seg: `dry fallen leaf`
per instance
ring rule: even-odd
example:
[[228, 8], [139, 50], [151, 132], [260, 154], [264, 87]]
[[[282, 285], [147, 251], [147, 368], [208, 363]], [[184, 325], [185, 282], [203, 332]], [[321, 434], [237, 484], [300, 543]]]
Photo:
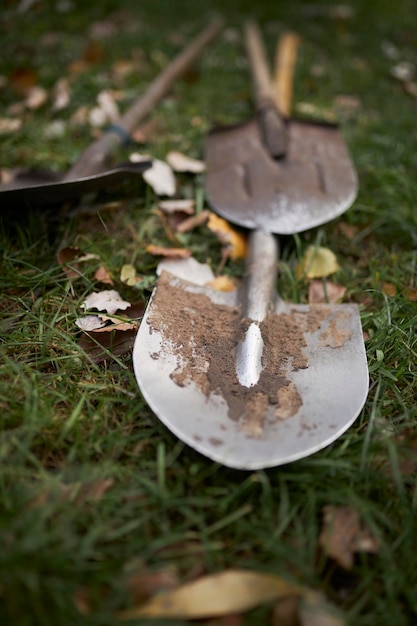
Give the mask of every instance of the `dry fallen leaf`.
[[127, 318], [106, 315], [100, 314], [102, 315], [87, 315], [75, 320], [75, 324], [82, 330], [86, 332], [110, 332], [115, 330], [120, 331], [124, 331], [133, 330], [138, 328], [138, 322]]
[[163, 200], [158, 203], [159, 208], [165, 213], [170, 214], [177, 212], [181, 212], [185, 213], [189, 215], [193, 215], [195, 208], [195, 201], [192, 199], [174, 199], [170, 200]]
[[22, 120], [17, 118], [10, 118], [0, 117], [0, 134], [5, 134], [12, 133], [17, 131], [21, 128], [22, 124]]
[[52, 107], [53, 111], [60, 111], [67, 107], [70, 102], [71, 96], [71, 91], [69, 81], [65, 76], [56, 82], [54, 86], [52, 91], [53, 103]]
[[215, 290], [225, 292], [229, 292], [236, 291], [237, 286], [230, 277], [224, 275], [216, 277], [212, 280], [206, 283], [206, 286]]
[[296, 270], [299, 276], [304, 276], [309, 279], [320, 278], [326, 277], [336, 272], [340, 269], [335, 254], [328, 248], [317, 246], [309, 246], [306, 251]]
[[25, 105], [28, 109], [33, 110], [39, 109], [40, 107], [44, 105], [48, 98], [47, 90], [40, 86], [35, 85], [27, 93], [25, 101]]
[[325, 596], [319, 592], [308, 590], [303, 593], [299, 609], [300, 626], [346, 626], [346, 620], [339, 610], [333, 605], [329, 603]]
[[143, 178], [152, 188], [157, 195], [162, 196], [174, 196], [176, 189], [176, 180], [173, 172], [170, 166], [163, 161], [156, 159], [152, 159], [152, 166], [143, 173]]
[[328, 505], [323, 508], [323, 527], [319, 539], [319, 543], [327, 556], [333, 559], [343, 568], [347, 570], [351, 570], [354, 562], [354, 554], [358, 552], [367, 552], [374, 553], [378, 552], [378, 542], [364, 525], [357, 511], [351, 507], [347, 506], [334, 506]]
[[194, 229], [204, 224], [209, 220], [210, 216], [210, 210], [201, 210], [198, 214], [184, 219], [177, 225], [175, 230], [179, 233], [184, 233]]
[[397, 293], [397, 288], [395, 284], [388, 282], [384, 282], [382, 283], [382, 287], [381, 289], [384, 294], [389, 296], [390, 297], [394, 297]]
[[187, 619], [201, 619], [220, 616], [238, 612], [243, 612], [261, 604], [300, 593], [299, 588], [274, 575], [246, 570], [235, 569], [203, 577], [172, 590], [157, 594], [144, 604], [122, 612], [118, 615], [120, 619], [137, 619], [143, 617], [153, 617]]
[[119, 108], [116, 102], [115, 94], [109, 90], [104, 90], [97, 95], [97, 106], [92, 108], [89, 113], [89, 122], [94, 128], [101, 127], [107, 124], [116, 123], [120, 116]]
[[186, 258], [191, 256], [191, 250], [184, 248], [169, 248], [155, 245], [151, 244], [146, 247], [146, 251], [151, 254], [157, 256], [162, 256], [172, 258]]
[[121, 282], [125, 283], [130, 286], [135, 286], [138, 281], [136, 273], [136, 270], [134, 266], [130, 264], [124, 264], [121, 269], [120, 278]]
[[324, 282], [318, 279], [316, 280], [312, 280], [309, 285], [308, 300], [309, 304], [334, 303], [340, 302], [343, 298], [346, 292], [346, 288], [341, 285], [327, 281]]
[[108, 271], [104, 266], [100, 266], [96, 271], [94, 275], [94, 278], [98, 281], [105, 284], [114, 285], [114, 283], [109, 272]]
[[8, 78], [8, 84], [12, 91], [22, 96], [26, 96], [29, 90], [33, 87], [38, 83], [38, 78], [37, 74], [34, 70], [29, 67], [25, 66], [26, 67], [18, 67], [12, 70]]
[[78, 247], [67, 246], [66, 247], [59, 249], [57, 253], [57, 260], [59, 264], [63, 266], [62, 268], [69, 280], [77, 278], [81, 275], [81, 264], [87, 262], [100, 258], [94, 254], [84, 254]]
[[221, 242], [225, 244], [230, 253], [230, 257], [233, 259], [237, 259], [244, 258], [246, 254], [246, 239], [245, 235], [237, 231], [230, 225], [228, 221], [218, 216], [211, 211], [209, 217], [207, 224], [208, 228], [215, 233]]
[[105, 311], [111, 315], [120, 310], [125, 310], [131, 306], [131, 303], [124, 301], [116, 290], [103, 290], [105, 291], [91, 293], [82, 303], [81, 307], [87, 310], [96, 309], [100, 311]]
[[205, 162], [189, 157], [178, 151], [170, 151], [166, 156], [166, 161], [174, 171], [178, 172], [201, 173], [205, 171]]
[[120, 357], [126, 354], [131, 354], [136, 336], [137, 332], [138, 319], [143, 316], [144, 308], [144, 303], [132, 304], [126, 313], [126, 317], [135, 321], [135, 328], [128, 330], [123, 330], [114, 325], [108, 329], [114, 332], [101, 332], [99, 331], [83, 332], [78, 341], [79, 345], [89, 356], [92, 361], [97, 364], [104, 362], [110, 363], [116, 357]]

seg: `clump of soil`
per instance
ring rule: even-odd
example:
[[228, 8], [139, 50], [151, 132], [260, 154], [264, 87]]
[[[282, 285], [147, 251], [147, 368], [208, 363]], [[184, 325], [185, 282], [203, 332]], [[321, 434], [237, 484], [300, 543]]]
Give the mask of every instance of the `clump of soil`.
[[244, 431], [251, 437], [258, 438], [262, 436], [268, 408], [273, 406], [276, 419], [286, 419], [297, 413], [302, 403], [302, 399], [294, 383], [289, 380], [287, 373], [309, 367], [303, 350], [307, 345], [304, 334], [316, 331], [331, 312], [328, 308], [277, 314], [271, 312], [260, 324], [264, 345], [262, 360], [263, 367], [257, 384], [251, 387], [241, 385], [236, 374], [236, 346], [243, 339], [250, 321], [240, 318], [240, 308], [216, 304], [205, 294], [189, 292], [184, 286], [171, 285], [169, 273], [161, 273], [148, 320], [151, 331], [158, 331], [164, 338], [162, 350], [166, 349], [177, 357], [177, 366], [171, 376], [177, 385], [184, 386], [193, 383], [207, 396], [213, 393], [221, 395], [227, 401], [229, 418], [239, 421]]

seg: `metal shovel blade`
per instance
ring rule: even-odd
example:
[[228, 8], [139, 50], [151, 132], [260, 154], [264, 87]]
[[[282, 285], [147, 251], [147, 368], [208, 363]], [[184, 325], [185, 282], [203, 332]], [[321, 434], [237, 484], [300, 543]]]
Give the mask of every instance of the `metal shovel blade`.
[[100, 191], [104, 188], [109, 188], [130, 181], [136, 180], [139, 174], [151, 167], [151, 161], [147, 160], [137, 163], [121, 164], [106, 171], [72, 180], [50, 172], [29, 173], [18, 178], [11, 183], [0, 186], [0, 198], [2, 210], [24, 206], [41, 207], [68, 202], [78, 199], [84, 195]]
[[258, 228], [278, 234], [294, 234], [323, 224], [337, 217], [349, 208], [357, 193], [357, 177], [345, 144], [337, 127], [333, 125], [290, 120], [287, 127], [287, 150], [284, 159], [273, 159], [265, 147], [256, 121], [223, 129], [219, 128], [210, 133], [206, 145], [206, 190], [209, 203], [217, 213], [234, 223], [252, 229]]
[[275, 290], [277, 255], [277, 242], [272, 235], [256, 231], [251, 236], [251, 253], [248, 263], [248, 283], [242, 292], [224, 293], [186, 281], [167, 272], [162, 273], [147, 308], [136, 339], [133, 356], [135, 374], [145, 400], [163, 423], [180, 439], [210, 459], [232, 468], [252, 470], [291, 462], [311, 454], [330, 444], [352, 424], [364, 404], [368, 389], [368, 372], [359, 314], [356, 305], [295, 305], [281, 301]]

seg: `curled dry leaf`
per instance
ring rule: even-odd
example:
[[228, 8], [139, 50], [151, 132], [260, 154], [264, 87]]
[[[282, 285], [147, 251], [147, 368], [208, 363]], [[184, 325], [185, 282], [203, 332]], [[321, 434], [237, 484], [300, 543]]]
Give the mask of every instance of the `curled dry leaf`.
[[340, 268], [337, 262], [336, 255], [328, 248], [317, 246], [309, 246], [297, 267], [297, 274], [300, 276], [304, 276], [309, 279], [320, 278], [326, 277], [338, 271]]
[[101, 127], [107, 124], [117, 122], [120, 116], [114, 93], [108, 90], [104, 90], [98, 94], [97, 99], [98, 105], [89, 111], [89, 122], [94, 127]]
[[125, 310], [131, 306], [131, 303], [124, 301], [116, 290], [103, 290], [105, 291], [91, 293], [84, 301], [81, 305], [81, 307], [87, 310], [96, 309], [100, 311], [105, 311], [111, 315], [120, 310]]
[[53, 111], [60, 111], [64, 109], [69, 105], [71, 97], [71, 91], [69, 81], [65, 76], [56, 82], [54, 86], [52, 91], [53, 103], [52, 107]]
[[193, 215], [195, 210], [195, 201], [192, 199], [174, 199], [170, 200], [164, 200], [159, 202], [158, 206], [164, 213], [171, 214], [176, 212], [180, 212], [185, 213], [189, 215]]
[[85, 332], [110, 332], [115, 330], [122, 331], [137, 329], [138, 325], [137, 321], [124, 318], [106, 315], [87, 315], [74, 321], [79, 328]]
[[231, 278], [227, 276], [223, 275], [224, 276], [218, 276], [206, 283], [206, 286], [215, 290], [225, 292], [229, 292], [236, 291], [237, 286]]
[[22, 124], [22, 120], [17, 118], [13, 118], [9, 117], [9, 118], [2, 117], [0, 120], [0, 134], [5, 134], [12, 133], [17, 131], [21, 128]]
[[191, 256], [191, 250], [184, 248], [168, 248], [151, 244], [146, 247], [146, 251], [151, 254], [157, 256], [162, 256], [172, 258], [186, 258]]
[[210, 210], [204, 210], [195, 215], [187, 218], [183, 220], [177, 225], [176, 230], [179, 233], [183, 233], [188, 232], [204, 224], [209, 220], [210, 216]]
[[166, 156], [166, 160], [173, 170], [177, 172], [200, 173], [204, 172], [206, 168], [204, 162], [187, 156], [182, 153], [178, 151], [170, 151]]
[[96, 280], [105, 284], [114, 285], [114, 283], [109, 272], [104, 266], [100, 266], [96, 271], [94, 275], [94, 277]]
[[232, 259], [237, 259], [244, 258], [246, 254], [246, 239], [245, 235], [239, 232], [232, 227], [229, 222], [212, 212], [210, 212], [209, 218], [207, 224], [208, 228], [217, 235], [219, 239], [227, 248]]
[[343, 286], [332, 282], [316, 279], [311, 281], [309, 285], [308, 298], [309, 304], [334, 303], [340, 302], [343, 298], [346, 292], [346, 288]]
[[86, 332], [95, 331], [102, 328], [106, 325], [106, 321], [101, 318], [100, 316], [96, 315], [87, 315], [76, 319], [75, 323], [77, 327]]
[[173, 172], [170, 166], [163, 161], [156, 159], [152, 159], [152, 167], [146, 170], [143, 174], [144, 179], [152, 188], [155, 193], [160, 196], [173, 196], [176, 191], [176, 180]]
[[131, 353], [137, 332], [138, 320], [143, 316], [144, 308], [144, 303], [132, 304], [126, 313], [126, 317], [130, 319], [124, 323], [134, 320], [135, 328], [122, 330], [122, 326], [113, 324], [107, 329], [114, 332], [101, 332], [99, 331], [83, 332], [78, 341], [81, 348], [87, 353], [94, 363], [99, 364], [103, 362], [111, 362], [115, 357], [119, 357]]
[[185, 584], [175, 589], [157, 594], [144, 604], [122, 612], [118, 615], [120, 619], [137, 619], [143, 617], [151, 617], [189, 619], [201, 619], [221, 616], [233, 613], [243, 612], [264, 603], [273, 601], [286, 596], [300, 594], [299, 588], [274, 575], [247, 570], [232, 569], [218, 574], [206, 576]]
[[81, 264], [92, 260], [96, 260], [100, 257], [94, 254], [85, 254], [77, 247], [66, 246], [66, 247], [59, 249], [57, 255], [57, 260], [59, 264], [63, 266], [62, 268], [69, 280], [77, 279], [81, 274]]
[[48, 98], [47, 92], [42, 86], [34, 85], [28, 92], [26, 96], [25, 102], [25, 106], [30, 110], [34, 110], [38, 109], [45, 104]]
[[335, 560], [343, 569], [352, 570], [354, 559], [354, 554], [358, 552], [365, 552], [374, 553], [378, 552], [379, 545], [377, 540], [365, 526], [356, 510], [348, 506], [334, 506], [328, 505], [323, 508], [323, 526], [319, 539], [319, 543], [327, 556]]

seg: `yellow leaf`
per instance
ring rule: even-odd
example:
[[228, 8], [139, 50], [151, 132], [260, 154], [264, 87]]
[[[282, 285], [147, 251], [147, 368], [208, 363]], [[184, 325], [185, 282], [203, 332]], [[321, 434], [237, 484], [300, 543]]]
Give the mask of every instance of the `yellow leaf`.
[[119, 619], [136, 619], [142, 617], [153, 617], [187, 619], [201, 619], [226, 615], [232, 613], [246, 611], [258, 605], [292, 595], [299, 595], [302, 591], [297, 587], [273, 575], [253, 571], [236, 569], [222, 572], [218, 574], [206, 576], [172, 590], [160, 593], [156, 595], [143, 605], [119, 613]]
[[223, 275], [224, 276], [218, 276], [212, 280], [205, 284], [208, 287], [217, 290], [217, 291], [228, 292], [236, 291], [237, 288], [235, 284], [232, 279], [227, 276]]
[[303, 258], [297, 267], [297, 274], [300, 276], [304, 276], [310, 279], [326, 277], [336, 272], [340, 269], [335, 254], [328, 248], [317, 246], [309, 246], [306, 251]]
[[150, 244], [146, 247], [146, 251], [151, 254], [156, 256], [160, 256], [172, 258], [187, 258], [191, 256], [191, 250], [184, 248], [172, 248], [164, 247]]
[[230, 251], [230, 258], [235, 259], [244, 258], [246, 253], [246, 239], [244, 235], [236, 230], [224, 219], [211, 212], [210, 213], [207, 225], [212, 232], [216, 234], [220, 241], [228, 247]]
[[137, 282], [136, 270], [135, 269], [133, 265], [129, 264], [126, 264], [122, 266], [121, 270], [120, 279], [121, 281], [129, 286], [134, 286]]

